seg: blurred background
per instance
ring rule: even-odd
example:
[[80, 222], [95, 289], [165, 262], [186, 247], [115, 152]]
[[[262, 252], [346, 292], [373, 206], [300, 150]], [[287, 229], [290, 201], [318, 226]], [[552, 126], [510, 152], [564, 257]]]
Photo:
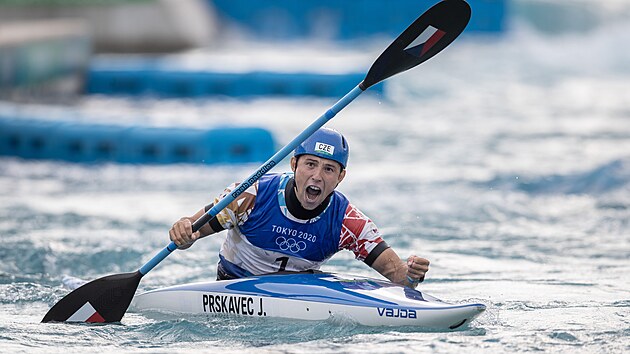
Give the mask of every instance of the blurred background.
[[[344, 1], [295, 1], [153, 0], [0, 0], [0, 125], [3, 131], [0, 155], [88, 162], [103, 161], [142, 163], [219, 163], [263, 161], [274, 152], [278, 137], [261, 122], [250, 124], [233, 119], [195, 112], [205, 117], [174, 116], [162, 103], [198, 107], [213, 99], [302, 98], [339, 98], [355, 86], [385, 43], [395, 36], [422, 11], [432, 5], [431, 1], [402, 0], [390, 5], [376, 0]], [[465, 36], [485, 45], [491, 42], [500, 43], [516, 33], [536, 33], [524, 40], [543, 39], [540, 55], [524, 49], [522, 54], [539, 62], [553, 61], [564, 71], [572, 69], [563, 65], [563, 47], [572, 46], [571, 36], [583, 36], [583, 58], [577, 59], [568, 51], [564, 52], [572, 59], [582, 60], [586, 70], [596, 70], [602, 62], [595, 53], [604, 45], [613, 45], [614, 35], [594, 41], [598, 33], [617, 28], [628, 22], [628, 1], [610, 0], [598, 3], [588, 0], [571, 0], [560, 3], [544, 0], [471, 0], [473, 15]], [[384, 83], [370, 90], [382, 99], [401, 97]], [[220, 125], [235, 133], [209, 137], [209, 129]], [[477, 66], [471, 76], [483, 74], [486, 68]]]
[[[260, 127], [241, 126], [208, 137], [208, 125], [217, 125], [222, 119], [203, 122], [194, 131], [162, 129], [135, 124], [120, 126], [122, 122], [130, 122], [128, 111], [103, 121], [90, 115], [112, 114], [112, 106], [84, 113], [82, 107], [114, 97], [128, 101], [162, 99], [178, 102], [189, 100], [201, 101], [224, 96], [234, 98], [271, 97], [341, 97], [361, 80], [370, 61], [378, 49], [373, 43], [382, 43], [400, 33], [418, 14], [430, 6], [430, 2], [400, 1], [394, 6], [371, 0], [355, 2], [317, 1], [273, 1], [261, 3], [255, 1], [185, 0], [84, 1], [80, 0], [20, 1], [2, 0], [0, 19], [0, 97], [5, 103], [0, 106], [1, 125], [4, 131], [0, 154], [28, 158], [47, 158], [83, 162], [106, 161], [141, 163], [213, 163], [263, 161], [275, 151], [272, 133]], [[502, 0], [473, 0], [476, 15], [467, 31], [499, 36], [506, 30], [506, 2]], [[31, 113], [34, 104], [42, 104], [47, 114]], [[383, 94], [383, 84], [372, 89]], [[55, 106], [55, 113], [50, 114], [51, 105]]]
[[[125, 315], [122, 326], [45, 326], [37, 324], [48, 309], [68, 292], [61, 280], [65, 274], [84, 279], [135, 270], [168, 243], [168, 230], [174, 221], [203, 207], [228, 185], [247, 176], [362, 80], [373, 61], [400, 32], [436, 1], [318, 0], [0, 0], [0, 236], [5, 246], [0, 252], [0, 352], [42, 352], [54, 347], [71, 353], [99, 349], [133, 352], [194, 352], [211, 347], [226, 353], [268, 352], [375, 353], [546, 351], [575, 352], [630, 352], [630, 262], [630, 22], [630, 0], [469, 0], [474, 15], [464, 34], [434, 59], [369, 89], [327, 124], [347, 136], [351, 151], [347, 177], [338, 188], [378, 224], [387, 241], [403, 257], [416, 253], [431, 259], [432, 269], [420, 289], [450, 302], [471, 301], [486, 303], [489, 311], [468, 327], [447, 333], [399, 329], [369, 329], [347, 323], [308, 324], [207, 319], [152, 318], [134, 312]], [[187, 282], [214, 279], [222, 235], [200, 241], [185, 252], [175, 252], [140, 283], [140, 291]], [[323, 270], [377, 277], [376, 273], [346, 251], [332, 257]], [[287, 158], [273, 172], [288, 170]]]

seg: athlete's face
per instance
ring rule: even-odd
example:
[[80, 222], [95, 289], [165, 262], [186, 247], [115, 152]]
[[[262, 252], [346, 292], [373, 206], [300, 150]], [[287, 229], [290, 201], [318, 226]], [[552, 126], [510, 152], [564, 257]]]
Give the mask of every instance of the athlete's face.
[[313, 155], [302, 155], [297, 158], [292, 156], [291, 163], [291, 167], [295, 175], [296, 193], [297, 197], [303, 208], [308, 210], [312, 210], [319, 206], [324, 200], [337, 186], [342, 181], [345, 176], [346, 170], [342, 169], [340, 164], [335, 161], [318, 157]]

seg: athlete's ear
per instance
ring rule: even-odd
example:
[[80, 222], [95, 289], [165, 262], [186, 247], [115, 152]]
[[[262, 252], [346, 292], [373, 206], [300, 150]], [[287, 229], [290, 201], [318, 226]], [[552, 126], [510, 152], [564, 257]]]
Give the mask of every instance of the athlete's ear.
[[340, 176], [339, 174], [337, 185], [345, 178], [346, 173], [346, 169], [344, 169], [340, 172]]
[[290, 161], [291, 169], [294, 173], [295, 173], [297, 166], [297, 158], [294, 156], [292, 156]]

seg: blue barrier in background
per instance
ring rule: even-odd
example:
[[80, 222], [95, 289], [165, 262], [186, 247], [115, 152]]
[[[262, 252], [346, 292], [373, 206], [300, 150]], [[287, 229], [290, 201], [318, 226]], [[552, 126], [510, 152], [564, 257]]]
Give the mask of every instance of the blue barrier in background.
[[[123, 154], [119, 147], [121, 143], [120, 137], [125, 128], [117, 126], [87, 124], [65, 123], [60, 122], [49, 135], [47, 143], [49, 147], [47, 151], [47, 155], [42, 157], [52, 159], [86, 163], [91, 162], [118, 161]], [[26, 131], [29, 129], [28, 125], [23, 127]]]
[[75, 123], [34, 119], [25, 117], [11, 118], [0, 116], [0, 155], [21, 157], [27, 159], [51, 159], [85, 163], [105, 162], [161, 164], [180, 163], [226, 164], [234, 163], [263, 162], [275, 153], [275, 145], [272, 135], [266, 129], [251, 127], [220, 127], [207, 130], [174, 128], [135, 127]]
[[[90, 65], [87, 72], [86, 93], [110, 95], [148, 95], [164, 98], [200, 98], [218, 95], [235, 97], [254, 96], [302, 96], [335, 97], [343, 96], [364, 78], [365, 72], [333, 74], [310, 72], [255, 71], [239, 73], [206, 70], [186, 71], [178, 69], [166, 58], [147, 58], [142, 59], [116, 58], [100, 59]], [[348, 40], [381, 34], [392, 38], [398, 35], [423, 12], [438, 1], [418, 0], [350, 0], [346, 1], [332, 0], [208, 0], [218, 13], [221, 22], [234, 23], [251, 33], [252, 37], [283, 41], [289, 39], [316, 37], [335, 40]], [[465, 33], [504, 33], [507, 0], [468, 0], [472, 8], [472, 17]], [[384, 83], [379, 83], [369, 91], [382, 94]]]
[[[269, 39], [290, 39], [312, 37], [339, 40], [348, 40], [380, 34], [396, 36], [423, 12], [439, 0], [396, 0], [392, 1], [374, 0], [272, 0], [207, 0], [210, 6], [215, 9], [219, 19], [224, 24], [235, 24], [253, 37]], [[472, 9], [472, 16], [466, 32], [500, 33], [505, 30], [506, 4], [508, 0], [467, 0]]]
[[38, 159], [45, 158], [50, 152], [52, 145], [50, 139], [51, 135], [60, 123], [25, 119], [8, 119], [0, 118], [0, 155], [11, 155], [18, 156], [29, 159]]
[[[242, 73], [213, 72], [209, 71], [181, 71], [157, 68], [151, 59], [144, 64], [140, 61], [124, 64], [124, 60], [111, 59], [89, 67], [87, 75], [86, 94], [120, 95], [147, 95], [165, 98], [199, 98], [220, 95], [235, 97], [252, 96], [304, 96], [341, 97], [364, 79], [365, 73], [327, 74], [308, 72], [300, 72], [294, 73], [258, 71]], [[369, 90], [370, 92], [383, 94], [383, 84], [379, 83]]]

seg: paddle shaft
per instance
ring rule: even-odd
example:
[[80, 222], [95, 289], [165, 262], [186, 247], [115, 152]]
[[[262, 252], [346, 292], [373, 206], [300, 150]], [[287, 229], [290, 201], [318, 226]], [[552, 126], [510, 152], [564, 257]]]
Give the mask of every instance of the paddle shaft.
[[[214, 217], [251, 186], [261, 177], [269, 171], [286, 157], [300, 144], [321, 127], [361, 94], [364, 91], [363, 82], [349, 92], [291, 141], [264, 163], [253, 173], [240, 184], [237, 189], [223, 198], [201, 217], [193, 223], [192, 228], [193, 233], [197, 231]], [[173, 242], [171, 242], [138, 270], [142, 275], [146, 275], [150, 271], [175, 250], [179, 247]]]

